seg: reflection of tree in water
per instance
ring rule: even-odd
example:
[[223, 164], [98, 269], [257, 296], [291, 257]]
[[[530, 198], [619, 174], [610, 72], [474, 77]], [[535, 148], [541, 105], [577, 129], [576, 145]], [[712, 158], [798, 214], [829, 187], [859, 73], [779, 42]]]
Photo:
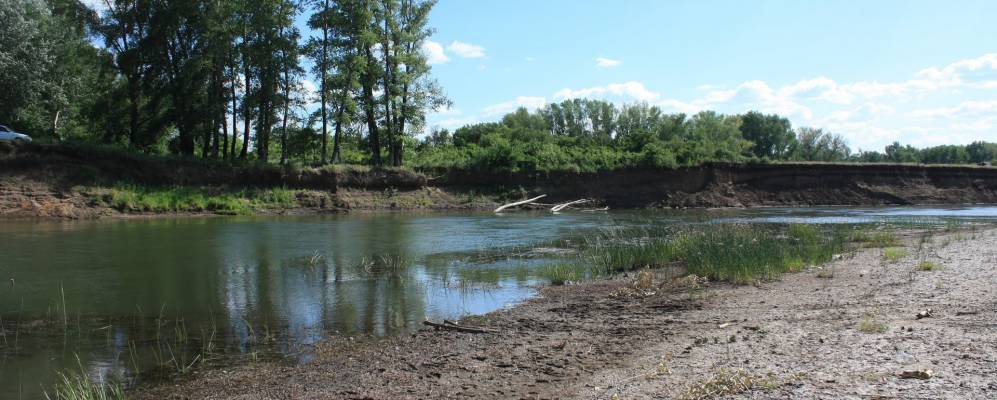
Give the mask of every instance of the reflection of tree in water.
[[274, 224], [261, 227], [228, 231], [220, 241], [221, 264], [219, 289], [231, 337], [241, 352], [266, 329], [278, 333], [281, 352], [298, 352], [301, 346], [315, 343], [327, 333], [388, 335], [398, 333], [423, 317], [425, 309], [421, 285], [413, 271], [417, 268], [407, 248], [412, 241], [405, 223], [388, 218], [373, 218], [369, 220], [347, 219], [305, 225]]

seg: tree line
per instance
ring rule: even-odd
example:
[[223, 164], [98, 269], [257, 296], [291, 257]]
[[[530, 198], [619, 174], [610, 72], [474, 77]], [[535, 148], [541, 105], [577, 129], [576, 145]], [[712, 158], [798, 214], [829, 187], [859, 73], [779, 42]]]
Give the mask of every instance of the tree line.
[[794, 127], [786, 117], [753, 111], [737, 115], [728, 115], [707, 111], [691, 115], [666, 113], [658, 107], [640, 103], [618, 106], [602, 100], [573, 99], [547, 105], [533, 112], [522, 108], [506, 115], [500, 121], [468, 125], [454, 130], [434, 130], [418, 145], [415, 162], [417, 166], [521, 172], [564, 171], [596, 171], [638, 167], [669, 168], [699, 165], [706, 162], [729, 162], [736, 163], [793, 161], [836, 162], [891, 162], [961, 164], [988, 162], [997, 158], [997, 143], [976, 142], [966, 146], [950, 145], [919, 149], [894, 143], [881, 151], [853, 151], [843, 137], [820, 128]]
[[[218, 159], [255, 159], [266, 162], [276, 159], [316, 156], [321, 163], [339, 161], [344, 141], [365, 142], [371, 164], [402, 165], [406, 137], [422, 131], [426, 112], [448, 104], [421, 51], [422, 42], [433, 33], [426, 23], [436, 0], [105, 0], [104, 11], [93, 11], [77, 0], [9, 0], [0, 5], [0, 40], [5, 57], [0, 57], [0, 88], [3, 104], [0, 119], [39, 137], [55, 140], [77, 139], [116, 144], [139, 151], [177, 154]], [[310, 93], [305, 74], [314, 76], [319, 105], [314, 113], [306, 109]], [[301, 16], [319, 37], [304, 37], [294, 22]]]

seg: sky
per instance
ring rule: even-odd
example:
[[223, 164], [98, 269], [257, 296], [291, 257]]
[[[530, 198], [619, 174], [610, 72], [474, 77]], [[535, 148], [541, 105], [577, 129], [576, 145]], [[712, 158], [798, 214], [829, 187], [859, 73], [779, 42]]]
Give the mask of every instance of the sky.
[[997, 141], [997, 1], [734, 1], [473, 0], [440, 0], [431, 15], [430, 24], [437, 30], [423, 48], [432, 63], [432, 72], [455, 106], [429, 114], [429, 126], [453, 129], [469, 123], [497, 120], [519, 106], [534, 109], [548, 103], [575, 97], [598, 98], [619, 103], [647, 102], [670, 112], [694, 113], [703, 110], [738, 113], [754, 110], [787, 116], [795, 126], [819, 127], [844, 136], [854, 149], [879, 150], [894, 140], [920, 147], [942, 144], [963, 144], [978, 140]]

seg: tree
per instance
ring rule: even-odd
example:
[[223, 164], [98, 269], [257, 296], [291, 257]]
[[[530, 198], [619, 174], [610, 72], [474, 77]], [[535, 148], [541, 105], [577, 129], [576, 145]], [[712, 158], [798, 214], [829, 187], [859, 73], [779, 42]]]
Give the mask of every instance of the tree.
[[780, 159], [786, 159], [795, 145], [796, 139], [789, 120], [774, 114], [766, 115], [755, 111], [751, 111], [741, 116], [740, 130], [743, 137], [753, 143], [751, 153], [758, 158]]
[[796, 151], [796, 158], [808, 161], [822, 161], [826, 162], [835, 161], [842, 161], [848, 158], [850, 154], [850, 150], [845, 140], [841, 136], [832, 134], [821, 129], [802, 127], [797, 130], [797, 136], [796, 140], [798, 144]]

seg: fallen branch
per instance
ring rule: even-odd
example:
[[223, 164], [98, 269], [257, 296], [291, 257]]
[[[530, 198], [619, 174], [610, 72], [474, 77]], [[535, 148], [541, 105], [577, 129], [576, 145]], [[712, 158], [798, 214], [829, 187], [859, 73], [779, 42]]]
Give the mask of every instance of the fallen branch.
[[577, 204], [585, 203], [590, 201], [592, 200], [586, 199], [579, 199], [581, 200], [577, 200], [565, 203], [560, 204], [551, 208], [551, 212], [558, 212], [572, 205]]
[[468, 333], [496, 333], [500, 331], [484, 328], [461, 326], [451, 321], [446, 321], [443, 323], [437, 323], [427, 320], [423, 322], [424, 325], [431, 326], [438, 329], [442, 329], [451, 330]]
[[544, 194], [534, 198], [521, 201], [512, 203], [506, 204], [495, 209], [493, 212], [498, 213], [508, 208], [517, 206], [531, 203], [536, 201], [547, 196]]

